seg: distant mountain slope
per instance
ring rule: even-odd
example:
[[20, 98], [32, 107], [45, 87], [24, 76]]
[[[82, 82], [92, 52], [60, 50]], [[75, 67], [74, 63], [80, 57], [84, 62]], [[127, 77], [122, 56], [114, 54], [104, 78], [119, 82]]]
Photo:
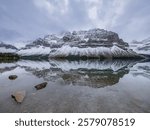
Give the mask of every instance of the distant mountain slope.
[[150, 37], [146, 39], [141, 41], [133, 41], [129, 44], [131, 49], [132, 49], [136, 52], [140, 54], [143, 54], [150, 55]]
[[18, 49], [14, 46], [12, 45], [6, 44], [2, 42], [0, 42], [0, 62], [10, 61], [14, 60], [18, 60], [19, 59], [19, 55], [17, 54], [16, 53]]
[[51, 45], [44, 40], [40, 38], [28, 44], [23, 48], [21, 48], [18, 52], [17, 50], [17, 54], [21, 55], [22, 56], [41, 56], [48, 55], [51, 49], [50, 46]]
[[0, 53], [14, 53], [18, 50], [15, 46], [8, 44], [3, 43], [5, 42], [0, 42]]

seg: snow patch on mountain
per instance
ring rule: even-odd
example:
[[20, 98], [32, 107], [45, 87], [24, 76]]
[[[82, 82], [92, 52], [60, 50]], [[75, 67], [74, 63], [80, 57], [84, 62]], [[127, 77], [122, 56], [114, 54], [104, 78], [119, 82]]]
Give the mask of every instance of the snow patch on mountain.
[[17, 52], [18, 55], [25, 56], [39, 55], [48, 55], [51, 50], [51, 48], [50, 47], [40, 46], [34, 46], [36, 47], [27, 48], [23, 48]]
[[84, 56], [89, 57], [102, 57], [100, 56], [108, 58], [115, 57], [132, 57], [136, 56], [136, 53], [132, 52], [134, 51], [129, 50], [125, 50], [116, 46], [115, 45], [109, 48], [110, 47], [94, 47], [96, 48], [89, 47], [85, 48], [73, 47], [68, 46], [70, 45], [65, 45], [60, 48], [54, 49], [51, 51], [49, 56], [52, 57], [64, 57], [75, 56], [80, 57]]
[[140, 41], [132, 41], [129, 45], [129, 47], [139, 54], [143, 54], [150, 55], [150, 38], [147, 38], [147, 39]]
[[6, 44], [2, 42], [0, 42], [0, 53], [15, 53], [17, 50], [17, 48], [9, 44]]
[[15, 53], [17, 51], [14, 49], [6, 48], [4, 47], [0, 47], [0, 53]]
[[12, 45], [13, 45], [17, 48], [19, 49], [23, 48], [27, 45], [33, 42], [31, 41], [16, 41], [18, 42], [13, 42]]

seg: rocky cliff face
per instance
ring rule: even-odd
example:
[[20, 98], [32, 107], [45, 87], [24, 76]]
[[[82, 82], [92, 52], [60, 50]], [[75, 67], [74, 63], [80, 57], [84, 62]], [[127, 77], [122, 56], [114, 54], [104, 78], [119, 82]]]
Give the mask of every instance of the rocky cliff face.
[[123, 40], [119, 38], [118, 34], [110, 31], [108, 31], [101, 29], [90, 29], [92, 30], [84, 31], [79, 31], [67, 32], [63, 34], [60, 38], [57, 38], [60, 40], [56, 40], [56, 43], [60, 43], [60, 46], [56, 48], [53, 48], [50, 52], [50, 57], [64, 58], [71, 57], [78, 57], [97, 58], [113, 58], [132, 57], [137, 57], [137, 54], [128, 48], [128, 43], [124, 42]]
[[64, 33], [64, 36], [62, 38], [63, 42], [67, 43], [73, 46], [84, 47], [97, 47], [101, 46], [106, 47], [112, 47], [114, 42], [115, 43], [119, 44], [118, 45], [118, 46], [123, 47], [123, 48], [128, 46], [128, 44], [123, 41], [123, 40], [119, 38], [118, 34], [110, 31], [108, 31], [101, 29], [90, 29], [92, 30], [84, 31], [73, 31], [72, 33], [70, 32]]

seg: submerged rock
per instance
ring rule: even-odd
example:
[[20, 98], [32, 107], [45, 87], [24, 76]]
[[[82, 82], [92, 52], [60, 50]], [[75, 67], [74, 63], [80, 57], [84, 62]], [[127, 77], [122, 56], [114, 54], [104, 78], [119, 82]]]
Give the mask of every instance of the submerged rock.
[[10, 80], [14, 80], [19, 76], [15, 75], [10, 75], [9, 78]]
[[22, 103], [23, 99], [24, 100], [26, 93], [26, 91], [22, 90], [24, 91], [17, 91], [13, 94], [11, 95], [13, 99], [14, 97], [14, 100], [18, 103]]
[[43, 82], [43, 83], [36, 85], [35, 87], [37, 90], [45, 88], [47, 84], [47, 82]]

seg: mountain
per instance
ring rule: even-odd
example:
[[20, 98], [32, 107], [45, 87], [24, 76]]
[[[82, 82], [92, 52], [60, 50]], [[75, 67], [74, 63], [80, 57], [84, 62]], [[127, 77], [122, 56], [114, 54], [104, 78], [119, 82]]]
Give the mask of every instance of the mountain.
[[[1, 43], [0, 50], [1, 48], [0, 52], [12, 52], [17, 54], [22, 57], [33, 58], [45, 58], [43, 57], [49, 58], [47, 57], [54, 58], [131, 58], [140, 57], [137, 53], [130, 49], [128, 43], [124, 42], [121, 38], [120, 39], [117, 33], [111, 31], [107, 31], [103, 29], [95, 28], [97, 29], [91, 29], [86, 31], [82, 30], [83, 31], [64, 32], [58, 35], [54, 34], [48, 35], [43, 38], [39, 38], [33, 41], [27, 42], [25, 46], [21, 48], [17, 49], [17, 48], [11, 45], [7, 45], [3, 43]], [[19, 43], [15, 44], [13, 45], [19, 45]]]
[[18, 49], [14, 46], [9, 44], [3, 43], [5, 42], [0, 42], [0, 53], [15, 53]]
[[150, 37], [146, 39], [141, 41], [133, 41], [129, 44], [131, 49], [132, 49], [136, 52], [140, 54], [150, 55]]
[[58, 42], [61, 40], [53, 34], [52, 35], [48, 35], [43, 38], [39, 38], [28, 44], [24, 47], [20, 49], [17, 53], [22, 56], [37, 56], [42, 57], [47, 56], [47, 58], [52, 48], [56, 48], [61, 46], [62, 42]]
[[92, 30], [84, 31], [79, 31], [67, 32], [62, 35], [58, 41], [61, 45], [60, 47], [54, 48], [50, 51], [50, 55], [49, 56], [53, 58], [60, 58], [77, 57], [96, 58], [113, 58], [132, 57], [137, 57], [138, 55], [133, 51], [129, 49], [128, 44], [121, 39], [119, 38], [118, 34], [114, 32], [108, 31], [101, 29], [90, 29]]
[[43, 39], [40, 38], [28, 44], [24, 47], [18, 50], [20, 51], [17, 51], [17, 55], [18, 54], [21, 56], [39, 56], [48, 55], [50, 51], [50, 45], [46, 43]]
[[17, 54], [16, 53], [18, 49], [14, 46], [7, 44], [6, 44], [2, 42], [0, 42], [0, 62], [5, 62], [5, 61], [9, 62], [7, 61], [18, 60], [19, 59], [19, 55]]
[[107, 58], [112, 58], [133, 57], [137, 57], [138, 55], [134, 52], [128, 48], [128, 43], [124, 42], [123, 40], [119, 38], [118, 34], [114, 32], [108, 31], [101, 29], [93, 29], [86, 31], [82, 31], [64, 32], [58, 35], [54, 34], [48, 35], [43, 38], [39, 38], [32, 42], [28, 44], [24, 47], [20, 49], [16, 52], [23, 57], [35, 56], [40, 57], [44, 57], [44, 56], [53, 58], [64, 57], [62, 58], [73, 57], [79, 57], [100, 58], [102, 57]]

